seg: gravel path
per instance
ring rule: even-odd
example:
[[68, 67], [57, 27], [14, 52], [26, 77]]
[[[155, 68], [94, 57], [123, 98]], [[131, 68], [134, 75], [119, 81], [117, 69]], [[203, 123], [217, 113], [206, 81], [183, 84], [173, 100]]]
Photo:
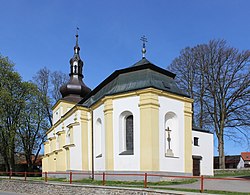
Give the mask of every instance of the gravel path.
[[26, 195], [28, 194], [23, 194], [12, 192], [0, 191], [0, 195]]

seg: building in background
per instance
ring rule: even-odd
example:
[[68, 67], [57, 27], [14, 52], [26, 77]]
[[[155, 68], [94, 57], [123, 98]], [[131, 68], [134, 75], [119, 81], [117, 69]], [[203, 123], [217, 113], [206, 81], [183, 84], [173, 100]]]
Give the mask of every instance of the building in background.
[[[229, 155], [225, 156], [225, 168], [228, 169], [234, 169], [249, 168], [250, 166], [250, 152], [241, 152], [241, 155]], [[214, 169], [219, 169], [219, 158], [220, 157], [216, 156], [214, 158]]]
[[91, 173], [91, 171], [117, 173], [131, 173], [148, 172], [155, 173], [162, 172], [174, 175], [213, 175], [213, 133], [196, 128], [192, 129], [192, 106], [193, 100], [177, 87], [175, 80], [175, 74], [159, 67], [148, 61], [145, 57], [146, 50], [144, 41], [142, 51], [143, 55], [142, 59], [133, 65], [126, 68], [115, 71], [92, 91], [83, 83], [83, 63], [79, 54], [78, 35], [76, 35], [76, 44], [74, 48], [74, 55], [70, 61], [70, 81], [61, 88], [62, 99], [53, 106], [53, 125], [47, 133], [48, 140], [44, 144], [43, 171], [55, 172], [74, 171], [79, 171]]
[[241, 159], [243, 160], [244, 164], [244, 168], [250, 168], [250, 152], [241, 152]]
[[[26, 158], [24, 154], [25, 153], [15, 153], [15, 157], [14, 155], [15, 161], [15, 171], [20, 172], [26, 172], [24, 171], [32, 172], [32, 171], [36, 172], [40, 172], [42, 169], [42, 155], [38, 155], [38, 156], [32, 167], [28, 167], [28, 162], [27, 164]], [[5, 172], [6, 170], [5, 163], [3, 158], [0, 154], [0, 171]], [[31, 158], [33, 162], [35, 158], [35, 155], [32, 154]]]
[[[227, 155], [229, 156], [225, 156], [225, 168], [228, 169], [238, 169], [244, 167], [244, 163], [241, 160], [241, 156], [239, 155], [229, 155], [231, 156]], [[214, 169], [219, 169], [219, 156], [215, 156], [214, 159]]]

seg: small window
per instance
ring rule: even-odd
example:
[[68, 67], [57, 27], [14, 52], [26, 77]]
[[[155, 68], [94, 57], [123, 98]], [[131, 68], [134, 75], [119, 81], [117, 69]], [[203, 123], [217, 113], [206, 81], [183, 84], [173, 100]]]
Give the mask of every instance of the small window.
[[194, 137], [194, 146], [199, 146], [199, 138], [198, 137]]
[[134, 153], [134, 122], [132, 113], [128, 111], [124, 111], [120, 116], [120, 127], [121, 129], [119, 134], [120, 140], [120, 151], [119, 155], [133, 155]]
[[126, 151], [131, 151], [133, 154], [133, 115], [128, 116], [125, 120], [126, 120]]

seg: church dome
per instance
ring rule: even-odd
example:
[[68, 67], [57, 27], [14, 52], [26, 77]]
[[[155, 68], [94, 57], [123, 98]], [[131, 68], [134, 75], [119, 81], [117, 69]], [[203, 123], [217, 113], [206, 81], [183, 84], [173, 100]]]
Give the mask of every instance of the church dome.
[[79, 54], [80, 48], [78, 45], [78, 33], [76, 36], [76, 44], [74, 48], [74, 54], [72, 58], [70, 60], [70, 75], [69, 73], [70, 78], [69, 82], [64, 85], [60, 88], [60, 94], [61, 92], [63, 98], [62, 99], [69, 101], [78, 102], [83, 98], [89, 93], [91, 92], [91, 89], [84, 84], [83, 80], [83, 76], [82, 72], [83, 68], [83, 62], [81, 59]]
[[108, 77], [94, 89], [84, 98], [78, 103], [84, 106], [89, 107], [96, 103], [101, 99], [106, 96], [110, 96], [118, 94], [123, 94], [144, 89], [151, 88], [157, 89], [161, 91], [167, 92], [185, 97], [190, 97], [178, 87], [174, 79], [176, 75], [173, 73], [159, 67], [150, 62], [145, 56], [146, 52], [146, 48], [145, 43], [148, 41], [144, 35], [141, 39], [143, 41], [142, 54], [142, 59], [137, 62], [131, 66], [123, 69], [117, 70]]

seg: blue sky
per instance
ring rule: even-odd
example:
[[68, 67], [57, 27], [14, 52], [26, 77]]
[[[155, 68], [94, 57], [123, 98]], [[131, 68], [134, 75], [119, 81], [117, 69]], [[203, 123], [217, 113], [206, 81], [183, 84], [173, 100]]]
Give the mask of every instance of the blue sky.
[[[141, 59], [141, 46], [140, 37], [145, 34], [148, 39], [146, 56], [151, 62], [165, 69], [179, 53], [185, 47], [207, 42], [212, 39], [225, 39], [232, 46], [242, 50], [250, 48], [250, 24], [249, 20], [250, 10], [250, 1], [246, 0], [157, 0], [94, 0], [90, 1], [84, 0], [69, 1], [65, 0], [45, 0], [41, 1], [19, 0], [2, 1], [0, 16], [1, 25], [0, 34], [0, 54], [9, 57], [16, 65], [16, 69], [22, 76], [24, 80], [30, 80], [37, 71], [45, 66], [52, 70], [59, 70], [65, 73], [69, 73], [69, 60], [73, 55], [76, 27], [80, 27], [79, 36], [79, 42], [81, 49], [81, 57], [84, 62], [84, 82], [92, 89], [114, 71], [118, 69], [130, 66]], [[225, 147], [226, 154], [238, 154], [242, 151], [246, 150], [246, 146], [239, 146], [227, 140]]]

